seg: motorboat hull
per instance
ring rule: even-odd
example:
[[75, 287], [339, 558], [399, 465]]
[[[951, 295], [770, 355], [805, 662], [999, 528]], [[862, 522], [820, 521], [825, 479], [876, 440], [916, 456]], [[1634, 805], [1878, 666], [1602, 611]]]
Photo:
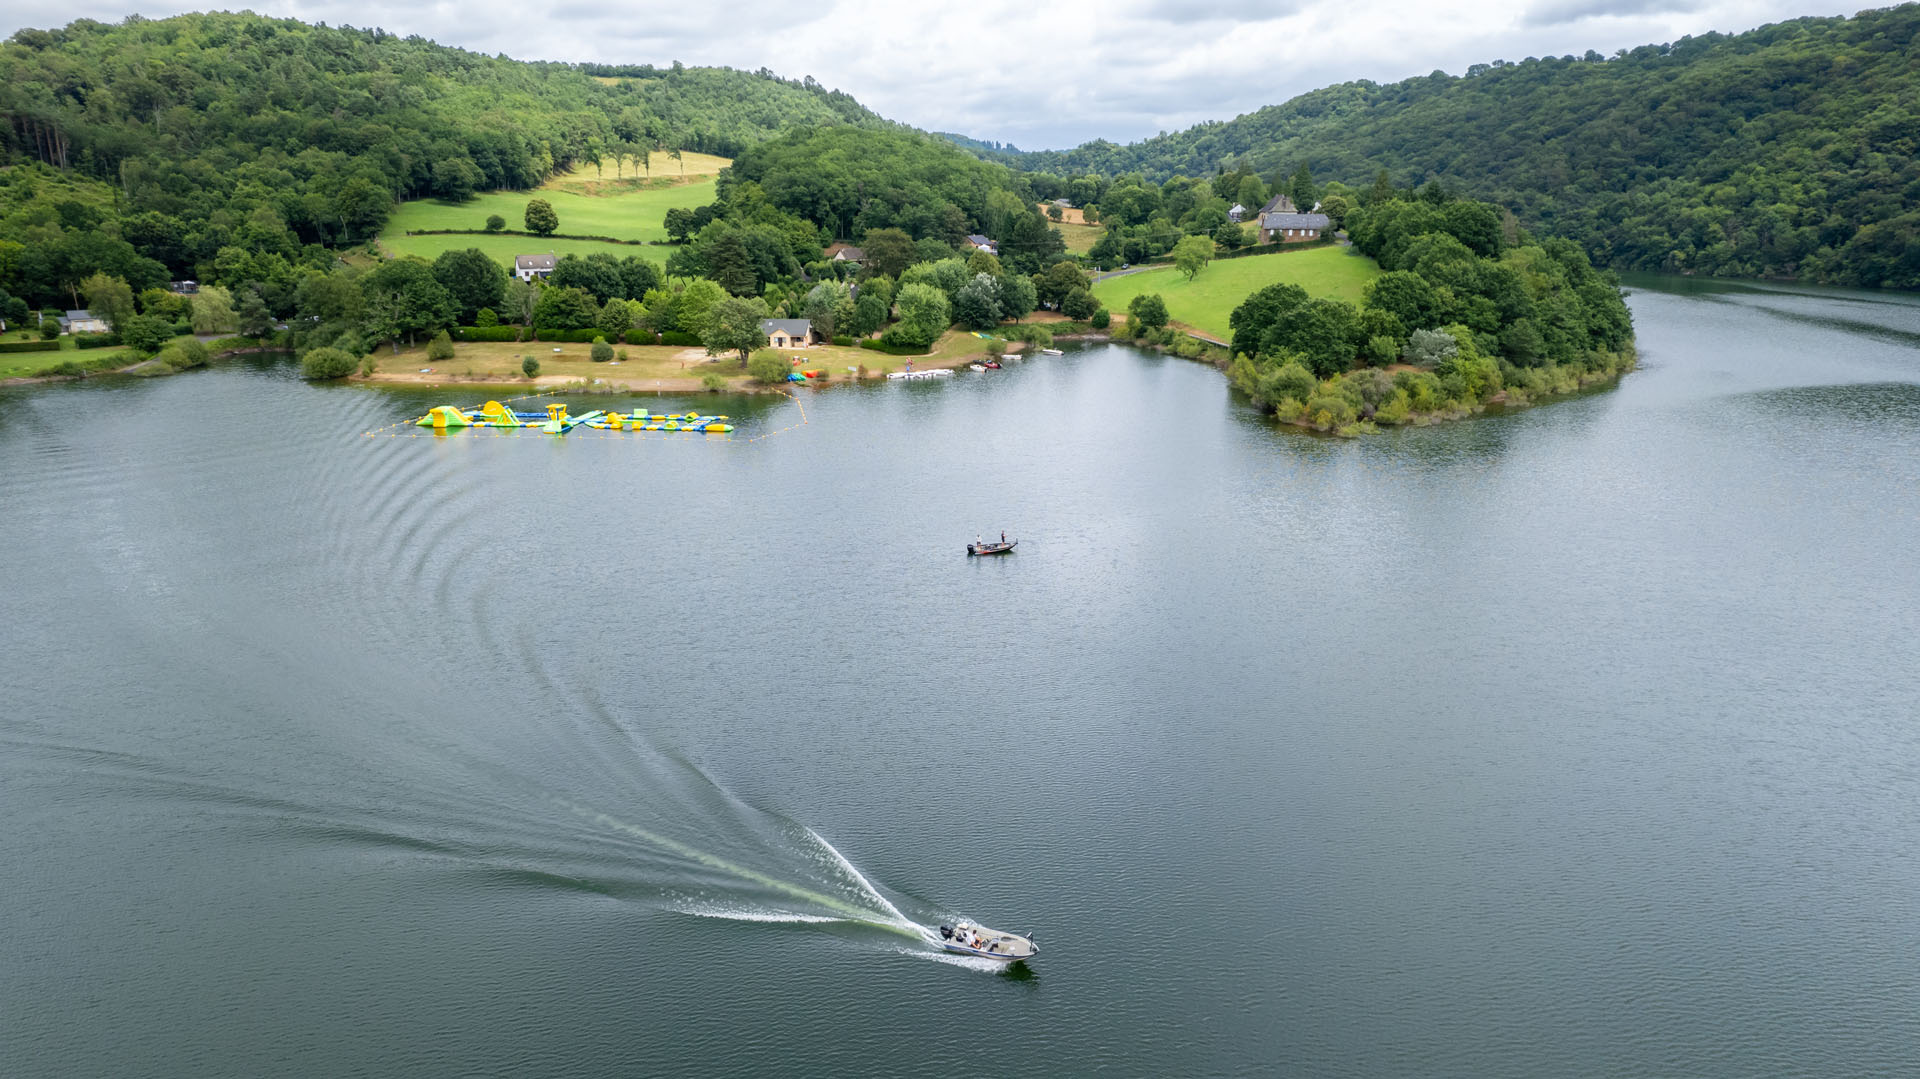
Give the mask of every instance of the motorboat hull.
[[1000, 543], [967, 544], [967, 555], [974, 556], [1001, 555], [1011, 553], [1017, 545], [1017, 540]]
[[1039, 949], [1031, 933], [1024, 935], [989, 929], [961, 921], [953, 926], [941, 925], [939, 929], [941, 947], [948, 952], [1008, 963], [1024, 960], [1037, 955]]

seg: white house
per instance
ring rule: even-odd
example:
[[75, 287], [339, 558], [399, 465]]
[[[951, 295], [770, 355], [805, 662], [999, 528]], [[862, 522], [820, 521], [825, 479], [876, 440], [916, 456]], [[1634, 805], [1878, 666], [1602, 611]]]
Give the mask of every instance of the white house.
[[770, 346], [776, 348], [804, 348], [814, 343], [814, 337], [810, 321], [806, 319], [765, 319], [760, 322], [760, 330], [767, 335]]
[[109, 326], [105, 320], [94, 315], [90, 310], [67, 310], [58, 320], [64, 332], [72, 334], [103, 334], [109, 332]]
[[553, 253], [530, 255], [517, 255], [515, 259], [515, 274], [521, 281], [530, 281], [536, 277], [545, 278], [553, 272], [557, 259]]

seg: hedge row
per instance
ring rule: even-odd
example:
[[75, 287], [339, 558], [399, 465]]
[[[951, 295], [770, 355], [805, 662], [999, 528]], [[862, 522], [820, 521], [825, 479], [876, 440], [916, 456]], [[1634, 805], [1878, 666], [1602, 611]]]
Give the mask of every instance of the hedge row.
[[660, 334], [661, 343], [665, 345], [685, 347], [701, 346], [702, 342], [699, 337], [693, 334], [680, 331], [670, 331]]
[[834, 335], [831, 340], [833, 345], [840, 347], [854, 347], [854, 339], [849, 335]]
[[72, 335], [77, 349], [90, 349], [119, 346], [122, 342], [118, 334], [112, 333], [104, 334], [78, 334]]
[[523, 236], [538, 240], [545, 239], [564, 239], [594, 241], [636, 246], [645, 245], [670, 246], [662, 241], [648, 241], [618, 238], [601, 235], [555, 233], [543, 235], [531, 233], [521, 230], [500, 230], [492, 231], [472, 229], [434, 229], [430, 230], [408, 230], [405, 235], [412, 236], [437, 235], [502, 235]]
[[491, 327], [454, 327], [451, 334], [454, 340], [472, 342], [511, 342], [520, 340], [521, 328], [516, 326], [495, 326]]
[[13, 353], [47, 351], [58, 351], [60, 347], [58, 340], [41, 340], [38, 341], [0, 342], [0, 353]]
[[925, 355], [931, 352], [930, 348], [889, 344], [877, 339], [867, 339], [860, 342], [859, 347], [897, 356], [910, 356]]
[[634, 329], [628, 331], [624, 336], [624, 343], [631, 345], [660, 345], [660, 339], [658, 335], [644, 329]]

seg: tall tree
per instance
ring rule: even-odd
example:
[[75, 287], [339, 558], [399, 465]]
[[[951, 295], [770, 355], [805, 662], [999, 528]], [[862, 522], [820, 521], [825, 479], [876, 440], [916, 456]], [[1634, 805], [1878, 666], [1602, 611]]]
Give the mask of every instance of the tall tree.
[[767, 346], [768, 339], [760, 323], [769, 317], [768, 305], [760, 298], [727, 297], [712, 305], [704, 316], [701, 333], [702, 343], [707, 354], [715, 356], [730, 352], [738, 352], [741, 367], [745, 368], [752, 351]]

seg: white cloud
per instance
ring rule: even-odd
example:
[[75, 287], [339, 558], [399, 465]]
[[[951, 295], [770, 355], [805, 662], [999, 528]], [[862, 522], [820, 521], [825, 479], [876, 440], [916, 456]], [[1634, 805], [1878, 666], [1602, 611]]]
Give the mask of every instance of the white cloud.
[[[1789, 0], [1534, 0], [1505, 6], [1461, 0], [1239, 0], [1062, 0], [1048, 5], [992, 0], [920, 6], [889, 0], [822, 0], [808, 6], [759, 1], [634, 6], [575, 0], [544, 8], [505, 0], [470, 0], [370, 7], [341, 0], [256, 0], [251, 9], [267, 14], [416, 34], [451, 45], [524, 59], [761, 67], [847, 91], [880, 114], [931, 130], [948, 130], [1032, 148], [1068, 146], [1100, 136], [1123, 143], [1204, 121], [1226, 119], [1331, 83], [1363, 78], [1383, 82], [1499, 59], [1615, 50], [1712, 31], [1736, 32], [1811, 12]], [[43, 5], [0, 0], [0, 33], [52, 24]], [[74, 0], [57, 17], [117, 21], [134, 9], [106, 0]], [[137, 9], [153, 19], [192, 8], [167, 3]], [[1849, 6], [1823, 0], [1813, 13], [1849, 14]]]

